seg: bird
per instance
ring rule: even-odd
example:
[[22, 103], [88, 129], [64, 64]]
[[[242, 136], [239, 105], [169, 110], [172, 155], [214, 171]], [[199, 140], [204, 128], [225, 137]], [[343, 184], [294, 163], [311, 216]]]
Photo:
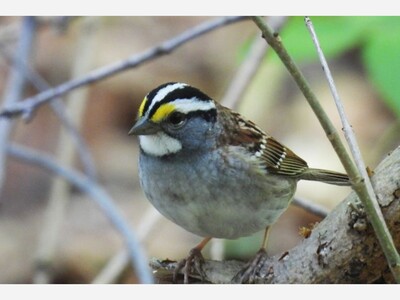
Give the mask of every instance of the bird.
[[188, 231], [203, 238], [201, 242], [190, 250], [189, 255], [179, 262], [174, 275], [179, 271], [184, 272], [184, 283], [188, 283], [193, 268], [203, 276], [202, 264], [204, 260], [201, 251], [212, 238], [235, 239], [253, 234], [265, 229], [265, 233], [262, 245], [254, 260], [241, 274], [248, 274], [259, 259], [258, 254], [264, 255], [269, 227], [276, 222], [292, 201], [299, 180], [308, 180], [343, 186], [351, 185], [349, 178], [346, 174], [322, 169], [310, 168], [306, 162], [287, 147], [249, 120], [237, 112], [222, 105], [200, 90], [186, 83], [176, 82], [167, 82], [151, 90], [144, 98], [139, 107], [135, 123], [127, 134], [138, 136], [140, 150], [139, 159], [139, 176], [141, 188], [149, 201], [163, 216]]

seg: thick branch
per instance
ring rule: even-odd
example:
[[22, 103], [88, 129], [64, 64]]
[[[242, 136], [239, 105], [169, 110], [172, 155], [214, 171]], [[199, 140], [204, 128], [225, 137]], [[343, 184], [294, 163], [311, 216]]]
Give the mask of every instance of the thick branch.
[[[372, 228], [363, 210], [358, 206], [357, 195], [353, 192], [340, 204], [320, 223], [313, 230], [311, 235], [294, 248], [282, 254], [271, 257], [260, 264], [258, 274], [253, 280], [257, 283], [370, 283], [386, 275], [390, 276], [390, 272], [384, 255]], [[394, 240], [396, 247], [400, 248], [400, 146], [381, 162], [372, 178], [372, 182], [385, 218]], [[244, 266], [244, 262], [232, 261], [206, 261], [204, 268], [206, 275], [206, 280], [213, 283], [230, 283], [235, 274]], [[156, 270], [155, 276], [161, 281], [170, 282], [170, 275], [176, 263], [152, 261], [152, 268]]]

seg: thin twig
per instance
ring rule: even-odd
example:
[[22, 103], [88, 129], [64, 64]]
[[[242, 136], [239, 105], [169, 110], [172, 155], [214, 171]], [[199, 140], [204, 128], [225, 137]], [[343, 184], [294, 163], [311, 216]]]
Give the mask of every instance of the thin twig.
[[51, 100], [79, 87], [90, 84], [109, 77], [118, 73], [138, 66], [157, 57], [168, 54], [183, 44], [208, 32], [229, 24], [247, 19], [249, 17], [235, 16], [224, 17], [205, 22], [184, 32], [181, 34], [141, 53], [104, 67], [95, 70], [80, 78], [74, 79], [65, 83], [36, 95], [28, 98], [21, 102], [7, 105], [0, 113], [0, 117], [3, 116], [10, 117], [23, 114], [24, 118], [30, 118], [33, 112], [41, 105]]
[[30, 164], [37, 166], [57, 175], [62, 177], [73, 185], [78, 189], [87, 194], [97, 203], [111, 222], [122, 236], [127, 246], [133, 267], [141, 283], [153, 283], [153, 278], [148, 266], [148, 259], [136, 235], [131, 229], [131, 227], [117, 207], [114, 205], [114, 201], [102, 187], [83, 174], [79, 172], [60, 165], [47, 155], [22, 146], [10, 144], [6, 148], [9, 155]]
[[292, 202], [292, 204], [303, 209], [308, 212], [323, 219], [324, 218], [326, 217], [329, 212], [326, 208], [303, 198], [295, 197]]
[[400, 256], [396, 249], [391, 235], [388, 229], [382, 213], [365, 165], [352, 128], [349, 122], [334, 82], [333, 78], [326, 60], [321, 48], [312, 23], [310, 18], [306, 17], [305, 22], [317, 51], [322, 67], [328, 81], [330, 89], [342, 122], [344, 133], [355, 163], [361, 176], [361, 185], [368, 197], [362, 199], [368, 215], [376, 233], [387, 259], [393, 274], [396, 279], [397, 283], [400, 283]]
[[[23, 62], [28, 61], [31, 54], [31, 50], [36, 30], [36, 22], [34, 17], [23, 17], [20, 38], [16, 49], [14, 63], [18, 65], [18, 60]], [[11, 72], [4, 96], [3, 107], [16, 104], [23, 94], [25, 83], [25, 79], [22, 73], [17, 68], [13, 68]], [[2, 193], [5, 177], [6, 161], [6, 146], [14, 123], [11, 119], [0, 118], [0, 196]]]

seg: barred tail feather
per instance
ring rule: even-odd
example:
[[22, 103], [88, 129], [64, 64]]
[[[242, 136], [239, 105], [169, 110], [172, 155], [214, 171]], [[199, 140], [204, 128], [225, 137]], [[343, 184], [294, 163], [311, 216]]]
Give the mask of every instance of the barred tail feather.
[[311, 168], [305, 171], [305, 172], [301, 174], [300, 179], [307, 180], [316, 181], [320, 181], [329, 184], [337, 185], [342, 186], [350, 186], [351, 184], [348, 176], [345, 174], [337, 172], [319, 169], [315, 169]]

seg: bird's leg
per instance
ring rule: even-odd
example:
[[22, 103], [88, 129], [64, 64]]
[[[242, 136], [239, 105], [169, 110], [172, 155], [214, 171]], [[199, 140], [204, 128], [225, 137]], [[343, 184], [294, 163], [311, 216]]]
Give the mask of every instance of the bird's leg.
[[175, 270], [174, 269], [173, 280], [175, 282], [177, 282], [177, 276], [179, 272], [183, 270], [184, 278], [184, 284], [189, 283], [189, 276], [192, 272], [193, 268], [200, 276], [204, 281], [205, 274], [202, 268], [203, 262], [204, 264], [204, 259], [201, 253], [202, 250], [211, 239], [211, 237], [206, 237], [196, 246], [190, 250], [189, 255], [184, 259], [179, 262]]
[[264, 230], [264, 234], [262, 246], [260, 250], [263, 249], [266, 253], [267, 242], [269, 237], [269, 233], [270, 233], [269, 227], [266, 227], [265, 232]]
[[234, 276], [232, 280], [233, 283], [252, 283], [257, 274], [262, 263], [268, 257], [267, 255], [266, 248], [269, 235], [269, 228], [268, 226], [265, 230], [264, 235], [262, 246], [253, 259], [245, 265], [245, 267]]

